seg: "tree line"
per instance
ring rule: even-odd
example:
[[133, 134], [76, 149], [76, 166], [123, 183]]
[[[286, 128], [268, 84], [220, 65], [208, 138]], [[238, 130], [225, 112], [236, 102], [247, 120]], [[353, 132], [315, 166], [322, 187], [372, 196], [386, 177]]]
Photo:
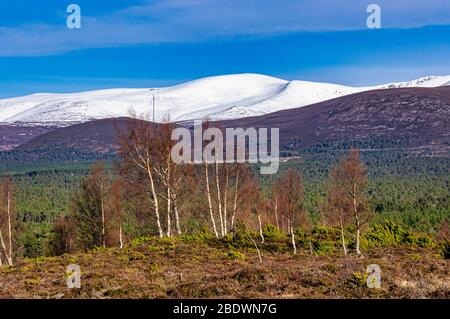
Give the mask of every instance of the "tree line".
[[[55, 226], [53, 245], [55, 254], [99, 247], [121, 247], [138, 235], [154, 235], [161, 238], [177, 236], [202, 230], [210, 232], [218, 239], [234, 231], [237, 220], [241, 221], [246, 227], [259, 233], [260, 241], [264, 243], [263, 226], [273, 224], [279, 230], [289, 234], [294, 255], [297, 251], [295, 232], [298, 227], [311, 228], [311, 222], [304, 206], [304, 185], [299, 172], [292, 168], [283, 173], [271, 186], [269, 192], [263, 191], [259, 179], [248, 165], [239, 163], [222, 163], [204, 160], [196, 164], [175, 164], [171, 159], [171, 152], [174, 142], [170, 137], [175, 125], [167, 122], [157, 126], [135, 119], [125, 130], [119, 131], [118, 135], [120, 160], [116, 164], [114, 176], [110, 176], [101, 162], [93, 166], [89, 176], [83, 179], [71, 202], [71, 214], [59, 217]], [[340, 227], [342, 236], [342, 247], [345, 254], [348, 250], [344, 236], [344, 228], [351, 224], [355, 226], [356, 253], [361, 254], [359, 242], [361, 228], [369, 221], [370, 211], [366, 198], [367, 186], [366, 170], [360, 159], [358, 150], [353, 149], [341, 159], [329, 175], [327, 200], [321, 209], [323, 223]]]
[[[68, 213], [61, 214], [55, 222], [49, 243], [52, 255], [88, 250], [97, 247], [122, 247], [139, 236], [171, 237], [200, 232], [207, 232], [220, 239], [236, 231], [238, 221], [258, 234], [259, 238], [250, 238], [258, 250], [257, 241], [264, 243], [264, 226], [273, 225], [277, 230], [288, 234], [293, 254], [297, 253], [297, 229], [311, 230], [312, 222], [305, 205], [305, 188], [302, 177], [297, 169], [289, 168], [269, 185], [264, 185], [249, 165], [237, 163], [220, 163], [216, 161], [204, 161], [195, 165], [175, 164], [171, 159], [171, 152], [174, 142], [170, 137], [175, 125], [169, 122], [157, 125], [136, 119], [130, 122], [127, 128], [117, 128], [119, 159], [111, 173], [101, 161], [92, 166], [88, 175], [82, 178], [78, 187], [71, 196]], [[322, 224], [340, 229], [340, 242], [343, 254], [349, 253], [349, 225], [352, 232], [355, 253], [361, 255], [360, 238], [363, 227], [368, 224], [373, 214], [368, 201], [368, 180], [366, 168], [357, 149], [351, 149], [333, 166], [326, 182], [326, 199], [317, 206]], [[18, 250], [14, 198], [14, 187], [11, 177], [5, 177], [0, 184], [0, 264], [12, 265]]]

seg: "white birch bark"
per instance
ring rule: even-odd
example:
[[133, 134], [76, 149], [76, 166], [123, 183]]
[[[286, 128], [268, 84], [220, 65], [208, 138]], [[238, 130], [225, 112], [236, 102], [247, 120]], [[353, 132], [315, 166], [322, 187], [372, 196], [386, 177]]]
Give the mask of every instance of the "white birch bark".
[[210, 215], [211, 220], [213, 228], [214, 233], [217, 238], [219, 238], [219, 235], [217, 231], [215, 220], [212, 208], [211, 196], [210, 192], [209, 177], [208, 163], [206, 161], [205, 164], [205, 173], [206, 189], [208, 202]]
[[[291, 243], [293, 248], [293, 254], [296, 255], [297, 253], [297, 251], [295, 239], [295, 235], [294, 230], [292, 226], [290, 226], [291, 239]], [[291, 225], [290, 221], [289, 224]]]
[[340, 222], [341, 234], [342, 248], [343, 246], [344, 255], [347, 255], [347, 251], [345, 239], [344, 228], [343, 224], [342, 215], [340, 215]]
[[161, 239], [163, 236], [163, 231], [161, 225], [160, 219], [159, 210], [158, 200], [155, 187], [153, 176], [148, 158], [147, 157], [146, 164], [147, 174], [148, 174], [150, 182], [152, 195], [153, 199], [155, 214], [156, 220], [159, 236]]
[[122, 249], [123, 247], [123, 235], [122, 224], [120, 224], [119, 227], [119, 248]]
[[176, 201], [175, 197], [173, 200], [173, 204], [175, 216], [175, 220], [177, 233], [179, 235], [183, 234], [182, 233], [180, 225], [180, 221], [178, 209], [178, 206], [176, 202]]
[[262, 258], [260, 250], [256, 243], [256, 241], [249, 235], [248, 235], [251, 240], [253, 243], [255, 247], [256, 248], [260, 263], [262, 264]]
[[262, 228], [262, 224], [259, 212], [257, 215], [259, 224], [259, 232], [262, 244], [263, 242], [264, 244], [264, 238]]
[[12, 249], [12, 229], [11, 214], [10, 209], [11, 195], [9, 191], [8, 190], [7, 199], [7, 206], [8, 222], [9, 248], [9, 257], [11, 261], [11, 266], [12, 264], [12, 254], [13, 256]]
[[214, 161], [215, 165], [216, 185], [217, 192], [218, 206], [219, 217], [221, 234], [222, 238], [224, 235], [224, 228], [222, 210], [221, 195], [219, 179], [219, 166], [217, 160]]
[[357, 208], [356, 189], [356, 184], [357, 183], [353, 182], [352, 189], [352, 197], [353, 211], [356, 222], [356, 253], [357, 255], [361, 255], [360, 246], [360, 221], [359, 214]]
[[12, 258], [13, 257], [8, 255], [8, 251], [5, 244], [1, 229], [0, 230], [0, 243], [3, 249], [6, 260], [8, 265], [11, 266], [13, 265]]
[[228, 232], [227, 221], [227, 209], [228, 195], [228, 191], [229, 177], [227, 164], [225, 162], [224, 166], [225, 170], [225, 183], [224, 196], [223, 203], [224, 211], [223, 209], [224, 227], [224, 232], [225, 236]]
[[234, 229], [235, 218], [237, 209], [238, 194], [239, 180], [239, 171], [238, 169], [236, 176], [235, 185], [235, 189], [234, 200], [232, 216], [231, 221], [231, 229]]
[[[103, 184], [100, 186], [100, 190], [101, 194], [100, 193], [101, 201], [101, 212], [102, 230], [102, 245], [104, 249], [106, 246], [106, 241], [105, 218], [104, 201], [103, 188]], [[99, 181], [102, 183], [104, 182], [103, 181]]]
[[278, 229], [280, 229], [280, 227], [278, 217], [278, 198], [279, 197], [275, 196], [275, 207], [274, 211], [275, 211], [276, 224]]
[[171, 197], [170, 188], [171, 187], [167, 186], [167, 233], [167, 237], [171, 237], [171, 215], [170, 217], [171, 209]]

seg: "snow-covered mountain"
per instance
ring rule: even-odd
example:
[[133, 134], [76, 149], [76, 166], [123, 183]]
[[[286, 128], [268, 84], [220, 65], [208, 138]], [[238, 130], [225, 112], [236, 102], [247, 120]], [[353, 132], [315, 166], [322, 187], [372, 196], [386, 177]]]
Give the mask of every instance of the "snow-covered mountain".
[[182, 121], [209, 117], [212, 120], [234, 119], [271, 113], [281, 110], [300, 107], [342, 96], [375, 89], [411, 87], [433, 87], [450, 85], [450, 76], [440, 76], [426, 77], [409, 82], [395, 83], [370, 87], [351, 87], [333, 84], [302, 81], [290, 81], [258, 74], [238, 74], [209, 77], [166, 88], [150, 89], [113, 89], [67, 94], [35, 94], [18, 98], [0, 99], [0, 122], [13, 123], [23, 122], [28, 123], [51, 124], [65, 125], [97, 119], [129, 116], [131, 111], [138, 115], [147, 115], [151, 121], [153, 116], [152, 105], [155, 100], [155, 121], [161, 121], [169, 115], [171, 121]]
[[388, 84], [380, 86], [378, 87], [380, 88], [384, 88], [388, 89], [391, 88], [396, 88], [419, 87], [430, 87], [449, 86], [450, 84], [450, 76], [430, 76], [426, 77], [423, 77], [412, 81], [406, 82], [401, 82]]

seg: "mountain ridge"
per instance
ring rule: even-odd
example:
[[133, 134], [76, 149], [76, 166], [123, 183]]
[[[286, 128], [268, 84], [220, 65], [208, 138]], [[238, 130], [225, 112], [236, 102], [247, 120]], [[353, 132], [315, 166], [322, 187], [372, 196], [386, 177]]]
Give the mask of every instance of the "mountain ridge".
[[450, 76], [430, 76], [411, 81], [364, 87], [352, 87], [328, 83], [295, 80], [289, 81], [264, 75], [247, 73], [208, 77], [165, 88], [141, 89], [110, 89], [67, 94], [41, 93], [16, 98], [0, 99], [0, 122], [6, 123], [67, 126], [73, 124], [99, 119], [129, 116], [131, 110], [140, 115], [153, 115], [152, 105], [154, 99], [156, 117], [148, 119], [160, 122], [169, 116], [172, 121], [183, 121], [204, 118], [215, 120], [231, 120], [255, 116], [260, 116], [283, 110], [307, 106], [339, 97], [371, 90], [422, 87], [446, 86], [450, 84]]
[[[449, 156], [450, 134], [448, 130], [450, 122], [450, 86], [435, 88], [414, 88], [384, 89], [362, 92], [294, 109], [284, 110], [260, 116], [218, 122], [223, 127], [253, 127], [280, 128], [280, 147], [282, 151], [293, 152], [319, 147], [323, 149], [324, 145], [336, 145], [340, 147], [354, 146], [373, 150], [380, 148], [407, 149], [440, 156]], [[129, 118], [115, 118], [98, 120], [55, 129], [25, 142], [16, 149], [30, 153], [38, 149], [68, 148], [76, 150], [108, 154], [117, 150], [117, 144], [115, 140], [116, 127], [127, 128]], [[184, 125], [191, 125], [187, 121]]]

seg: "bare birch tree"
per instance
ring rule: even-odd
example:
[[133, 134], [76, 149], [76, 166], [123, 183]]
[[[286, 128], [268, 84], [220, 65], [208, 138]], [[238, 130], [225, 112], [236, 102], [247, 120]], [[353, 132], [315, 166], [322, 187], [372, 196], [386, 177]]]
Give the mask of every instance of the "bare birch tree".
[[[14, 230], [16, 219], [14, 203], [13, 196], [14, 187], [11, 176], [8, 176], [3, 178], [0, 184], [0, 246], [1, 244], [0, 259], [1, 259], [2, 252], [7, 264], [11, 266], [13, 265], [14, 257]], [[3, 263], [3, 259], [1, 262]]]
[[143, 176], [142, 180], [149, 192], [147, 198], [153, 206], [153, 211], [156, 223], [156, 226], [159, 237], [164, 237], [164, 234], [161, 222], [160, 213], [159, 200], [157, 192], [156, 177], [154, 164], [155, 160], [155, 142], [157, 138], [155, 124], [148, 123], [142, 119], [135, 118], [130, 120], [128, 127], [125, 132], [121, 131], [118, 127], [119, 154], [122, 159], [122, 174], [138, 176]]
[[290, 168], [275, 182], [276, 184], [274, 187], [275, 191], [275, 195], [278, 199], [278, 203], [281, 214], [285, 216], [287, 220], [289, 234], [291, 238], [291, 242], [293, 249], [293, 253], [296, 254], [297, 250], [295, 238], [295, 228], [303, 224], [303, 225], [307, 223], [307, 218], [303, 209], [304, 193], [303, 185], [301, 177], [297, 171], [291, 168]]
[[80, 184], [78, 190], [74, 194], [71, 200], [71, 207], [72, 215], [76, 222], [78, 229], [78, 241], [81, 247], [86, 249], [90, 249], [96, 246], [107, 247], [107, 225], [109, 221], [107, 221], [107, 195], [109, 191], [110, 182], [105, 170], [103, 163], [96, 163], [91, 168], [90, 175], [83, 179]]
[[341, 244], [343, 249], [344, 255], [347, 255], [347, 246], [345, 236], [345, 228], [349, 223], [352, 216], [348, 200], [347, 200], [342, 188], [341, 187], [337, 178], [337, 172], [336, 168], [332, 170], [329, 178], [328, 187], [328, 191], [326, 200], [325, 204], [322, 209], [323, 211], [322, 215], [325, 223], [329, 225], [336, 226], [340, 227]]
[[353, 216], [356, 232], [355, 236], [356, 246], [356, 254], [361, 255], [360, 244], [360, 238], [361, 228], [368, 220], [370, 216], [367, 203], [366, 196], [367, 183], [366, 174], [366, 170], [360, 159], [359, 150], [355, 149], [351, 149], [348, 155], [342, 157], [340, 161], [334, 169], [332, 175], [333, 184], [346, 201], [345, 207], [350, 210]]
[[111, 218], [113, 221], [114, 228], [117, 228], [118, 245], [121, 250], [124, 246], [124, 239], [123, 228], [125, 215], [124, 208], [122, 204], [122, 199], [123, 195], [122, 184], [121, 180], [117, 179], [111, 184], [110, 190], [110, 195], [109, 193], [110, 201], [110, 205], [109, 210], [111, 214]]

